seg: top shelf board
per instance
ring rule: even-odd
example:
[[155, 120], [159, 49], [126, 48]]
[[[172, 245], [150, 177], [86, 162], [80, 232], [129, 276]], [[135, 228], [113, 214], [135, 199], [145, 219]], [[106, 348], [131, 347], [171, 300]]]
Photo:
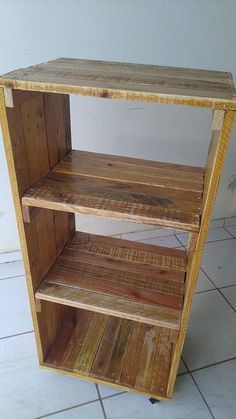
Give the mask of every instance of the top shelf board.
[[61, 58], [45, 63], [13, 71], [0, 77], [0, 86], [23, 90], [50, 92], [91, 96], [124, 100], [139, 101], [155, 103], [166, 103], [211, 108], [236, 110], [236, 92], [231, 73], [225, 72], [194, 69], [189, 69], [151, 65], [111, 62], [87, 60], [70, 58]]

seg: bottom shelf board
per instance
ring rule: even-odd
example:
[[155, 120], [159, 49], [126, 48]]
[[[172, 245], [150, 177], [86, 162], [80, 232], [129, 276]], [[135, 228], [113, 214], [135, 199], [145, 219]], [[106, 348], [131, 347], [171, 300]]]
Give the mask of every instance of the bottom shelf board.
[[66, 316], [54, 342], [44, 361], [44, 366], [70, 373], [79, 377], [106, 384], [114, 385], [127, 391], [132, 391], [158, 398], [166, 399], [166, 394], [170, 367], [172, 350], [175, 331], [151, 325], [141, 323], [80, 309], [70, 308], [70, 315]]

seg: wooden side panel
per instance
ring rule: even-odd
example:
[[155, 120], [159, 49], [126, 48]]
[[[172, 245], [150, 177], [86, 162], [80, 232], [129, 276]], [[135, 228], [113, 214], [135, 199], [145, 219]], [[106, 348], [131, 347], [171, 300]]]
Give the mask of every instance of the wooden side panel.
[[[30, 223], [23, 222], [21, 206], [21, 199], [24, 193], [37, 181], [48, 172], [71, 147], [70, 142], [70, 128], [66, 126], [69, 122], [69, 107], [68, 96], [65, 100], [64, 95], [46, 94], [35, 92], [16, 91], [12, 90], [12, 101], [13, 107], [5, 107], [4, 91], [1, 91], [1, 117], [4, 140], [18, 224], [26, 272], [28, 287], [40, 361], [42, 361], [55, 337], [57, 327], [60, 323], [64, 308], [59, 306], [43, 303], [41, 311], [36, 314], [34, 299], [34, 293], [60, 251], [74, 230], [74, 216], [63, 213], [55, 216], [54, 211], [46, 210], [36, 211]], [[49, 150], [60, 149], [56, 157]], [[39, 330], [42, 337], [44, 333], [44, 339], [39, 338]], [[48, 102], [53, 103], [54, 106], [48, 106]], [[44, 116], [47, 109], [47, 118]], [[65, 147], [61, 146], [64, 141]]]
[[216, 195], [230, 136], [235, 115], [235, 111], [227, 111], [223, 112], [218, 110], [213, 112], [212, 129], [212, 134], [206, 166], [206, 172], [204, 186], [204, 199], [202, 217], [199, 235], [193, 235], [190, 240], [189, 245], [189, 257], [186, 281], [186, 286], [182, 316], [180, 333], [177, 342], [174, 347], [172, 364], [171, 367], [167, 392], [167, 397], [171, 397], [179, 363], [191, 311], [193, 297], [198, 276], [210, 219], [214, 205]]

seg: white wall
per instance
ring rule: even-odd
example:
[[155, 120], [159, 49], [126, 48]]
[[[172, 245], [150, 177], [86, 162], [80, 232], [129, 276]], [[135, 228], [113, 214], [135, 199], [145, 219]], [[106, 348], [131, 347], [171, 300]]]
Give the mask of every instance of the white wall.
[[[0, 0], [1, 19], [0, 34], [0, 75], [19, 67], [28, 66], [62, 56], [166, 65], [213, 69], [231, 71], [236, 78], [236, 39], [235, 35], [236, 7], [235, 0], [112, 0], [40, 0]], [[90, 150], [141, 157], [194, 164], [203, 164], [209, 140], [209, 111], [204, 110], [112, 101], [101, 99], [71, 97], [73, 138], [74, 146]], [[0, 252], [18, 249], [19, 245], [2, 141], [0, 141]], [[214, 218], [232, 216], [236, 214], [235, 190], [228, 187], [236, 177], [236, 132], [235, 129], [220, 186], [214, 214]], [[80, 228], [99, 231], [109, 234], [131, 229], [130, 223], [124, 225], [97, 218], [84, 217], [79, 219]]]

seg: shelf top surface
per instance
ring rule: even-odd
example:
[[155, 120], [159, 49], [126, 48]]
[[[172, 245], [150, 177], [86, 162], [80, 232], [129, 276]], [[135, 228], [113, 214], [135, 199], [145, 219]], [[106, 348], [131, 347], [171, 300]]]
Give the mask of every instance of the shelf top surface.
[[69, 58], [60, 58], [45, 63], [13, 71], [0, 77], [0, 86], [17, 89], [94, 96], [117, 99], [149, 102], [178, 104], [213, 108], [236, 109], [236, 92], [231, 73], [227, 72], [150, 65], [100, 61]]
[[98, 215], [118, 219], [162, 226], [195, 232], [199, 230], [200, 219], [202, 208], [202, 201], [204, 169], [196, 167], [186, 166], [118, 156], [107, 155], [79, 150], [74, 150], [65, 157], [49, 174], [34, 185], [23, 197], [23, 204], [31, 206], [76, 212], [89, 215]]
[[184, 290], [184, 284], [187, 260], [186, 251], [119, 239], [77, 232], [67, 244], [44, 279], [36, 293], [37, 298], [65, 304], [120, 317], [179, 330]]

